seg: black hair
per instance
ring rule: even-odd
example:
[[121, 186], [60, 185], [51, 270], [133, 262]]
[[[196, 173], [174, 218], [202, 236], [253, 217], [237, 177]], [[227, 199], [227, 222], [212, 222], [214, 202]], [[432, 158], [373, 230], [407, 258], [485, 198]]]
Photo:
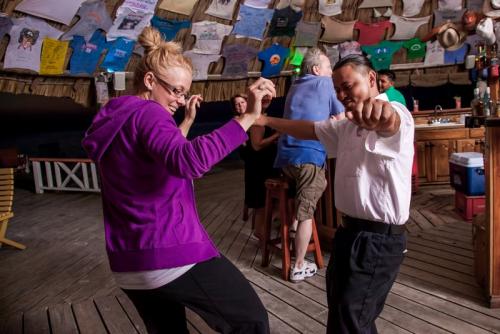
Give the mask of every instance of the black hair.
[[386, 69], [385, 69], [378, 71], [378, 76], [383, 75], [387, 76], [390, 80], [390, 81], [394, 82], [396, 79], [396, 75], [394, 71]]
[[347, 56], [340, 59], [335, 65], [333, 69], [333, 71], [334, 71], [342, 67], [349, 65], [356, 69], [361, 67], [364, 70], [368, 73], [370, 70], [375, 71], [371, 63], [364, 55], [352, 54]]

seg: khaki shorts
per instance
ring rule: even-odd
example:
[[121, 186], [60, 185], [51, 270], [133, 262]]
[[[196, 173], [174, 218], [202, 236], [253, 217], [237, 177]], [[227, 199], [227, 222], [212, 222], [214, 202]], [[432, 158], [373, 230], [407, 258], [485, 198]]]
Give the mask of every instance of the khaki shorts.
[[327, 184], [324, 167], [319, 167], [312, 164], [300, 164], [298, 165], [290, 165], [283, 168], [284, 174], [295, 181], [296, 188], [295, 203], [295, 211], [296, 219], [300, 222], [313, 218], [317, 203], [326, 188]]

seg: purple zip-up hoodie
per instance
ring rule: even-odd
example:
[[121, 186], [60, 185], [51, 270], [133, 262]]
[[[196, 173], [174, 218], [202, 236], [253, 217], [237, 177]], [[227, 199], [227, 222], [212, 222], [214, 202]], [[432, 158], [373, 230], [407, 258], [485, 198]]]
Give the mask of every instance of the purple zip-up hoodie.
[[124, 96], [109, 101], [96, 116], [83, 141], [83, 146], [90, 158], [96, 162], [100, 171], [106, 244], [111, 269], [116, 272], [151, 270], [176, 267], [199, 262], [218, 256], [218, 251], [200, 222], [196, 209], [192, 179], [200, 177], [216, 163], [247, 140], [247, 135], [241, 126], [233, 120], [209, 134], [188, 141], [177, 127], [173, 118], [160, 104], [133, 96]]

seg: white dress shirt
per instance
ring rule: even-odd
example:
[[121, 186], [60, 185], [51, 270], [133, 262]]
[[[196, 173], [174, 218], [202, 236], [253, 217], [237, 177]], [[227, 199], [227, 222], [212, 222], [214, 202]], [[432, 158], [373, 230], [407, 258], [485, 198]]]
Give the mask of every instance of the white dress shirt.
[[[351, 217], [400, 225], [408, 221], [411, 196], [411, 176], [414, 151], [414, 124], [413, 119], [406, 107], [397, 102], [391, 102], [392, 107], [399, 114], [401, 121], [399, 132], [390, 137], [381, 137], [376, 132], [362, 129], [347, 119], [339, 121], [330, 119], [315, 123], [315, 132], [320, 141], [325, 147], [330, 158], [336, 157], [335, 186], [335, 201], [337, 209]], [[377, 99], [388, 101], [386, 93], [377, 95]]]

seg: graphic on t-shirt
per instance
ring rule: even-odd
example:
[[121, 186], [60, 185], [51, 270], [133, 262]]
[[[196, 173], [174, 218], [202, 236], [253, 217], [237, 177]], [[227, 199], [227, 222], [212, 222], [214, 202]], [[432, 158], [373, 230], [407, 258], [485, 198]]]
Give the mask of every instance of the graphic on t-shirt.
[[118, 30], [133, 30], [141, 21], [141, 19], [125, 17], [118, 27]]
[[258, 57], [260, 61], [261, 59], [264, 63], [262, 71], [262, 77], [268, 77], [276, 75], [279, 75], [284, 63], [290, 52], [290, 50], [278, 44], [274, 44], [263, 51], [259, 52]]
[[133, 40], [137, 40], [139, 35], [145, 27], [150, 25], [150, 22], [154, 14], [142, 12], [135, 12], [131, 10], [126, 8], [116, 18], [106, 37], [107, 37], [107, 40], [113, 40], [119, 37], [127, 38]]
[[19, 44], [18, 49], [23, 48], [24, 50], [29, 49], [30, 52], [32, 50], [32, 46], [35, 45], [39, 36], [39, 31], [30, 29], [28, 28], [23, 28], [20, 33], [18, 40]]
[[383, 41], [377, 45], [367, 46], [362, 46], [361, 49], [368, 54], [371, 62], [375, 70], [389, 69], [392, 62], [392, 58], [395, 53], [403, 46], [403, 42], [397, 42]]

